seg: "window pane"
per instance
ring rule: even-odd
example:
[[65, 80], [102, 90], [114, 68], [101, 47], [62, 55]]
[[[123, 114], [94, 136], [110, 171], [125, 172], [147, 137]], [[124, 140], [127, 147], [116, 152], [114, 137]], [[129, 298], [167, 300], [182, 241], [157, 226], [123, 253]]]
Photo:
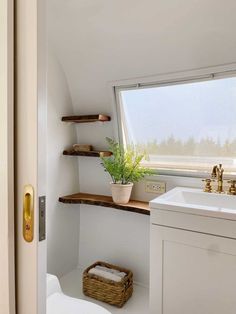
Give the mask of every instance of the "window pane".
[[149, 155], [149, 159], [148, 163], [153, 167], [165, 168], [170, 169], [205, 170], [209, 171], [214, 164], [222, 163], [227, 172], [234, 172], [236, 165], [236, 77], [196, 82], [151, 88], [128, 90], [124, 90], [120, 92], [122, 125], [125, 141], [129, 144], [133, 144], [139, 148], [146, 151]]

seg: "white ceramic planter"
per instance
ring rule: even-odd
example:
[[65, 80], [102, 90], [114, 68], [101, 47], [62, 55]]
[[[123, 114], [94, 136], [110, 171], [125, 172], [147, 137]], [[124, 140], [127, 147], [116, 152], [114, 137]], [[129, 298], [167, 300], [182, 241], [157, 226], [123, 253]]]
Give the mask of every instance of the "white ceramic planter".
[[120, 204], [124, 204], [128, 203], [130, 198], [133, 185], [133, 183], [125, 184], [119, 184], [111, 183], [111, 188], [112, 196], [114, 203]]

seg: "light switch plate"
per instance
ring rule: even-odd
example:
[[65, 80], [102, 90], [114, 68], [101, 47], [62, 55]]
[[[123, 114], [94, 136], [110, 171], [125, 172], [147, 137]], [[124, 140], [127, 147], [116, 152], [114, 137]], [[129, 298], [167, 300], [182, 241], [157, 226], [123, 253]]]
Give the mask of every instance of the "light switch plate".
[[165, 182], [157, 181], [146, 181], [145, 186], [145, 191], [148, 193], [162, 194], [166, 192], [166, 184]]

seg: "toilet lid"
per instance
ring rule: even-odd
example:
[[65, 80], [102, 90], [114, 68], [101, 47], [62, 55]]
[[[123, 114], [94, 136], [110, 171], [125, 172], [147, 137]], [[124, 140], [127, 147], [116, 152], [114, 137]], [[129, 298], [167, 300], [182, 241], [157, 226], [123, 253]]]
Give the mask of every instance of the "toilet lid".
[[84, 300], [72, 298], [61, 293], [55, 293], [53, 294], [47, 298], [47, 314], [111, 314], [111, 313], [102, 307], [90, 302]]

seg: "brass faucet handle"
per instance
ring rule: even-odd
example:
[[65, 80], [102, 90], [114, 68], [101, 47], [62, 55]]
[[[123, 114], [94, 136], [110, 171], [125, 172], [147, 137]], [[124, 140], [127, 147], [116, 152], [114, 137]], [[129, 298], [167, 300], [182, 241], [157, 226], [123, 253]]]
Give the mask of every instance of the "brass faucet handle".
[[230, 183], [232, 185], [236, 185], [236, 180], [230, 180], [226, 182]]
[[230, 185], [228, 192], [229, 195], [236, 195], [236, 180], [230, 180], [228, 181], [227, 181]]
[[212, 182], [216, 181], [209, 178], [206, 179], [202, 179], [203, 182], [205, 182], [204, 192], [206, 192], [211, 193], [212, 191], [211, 181]]

